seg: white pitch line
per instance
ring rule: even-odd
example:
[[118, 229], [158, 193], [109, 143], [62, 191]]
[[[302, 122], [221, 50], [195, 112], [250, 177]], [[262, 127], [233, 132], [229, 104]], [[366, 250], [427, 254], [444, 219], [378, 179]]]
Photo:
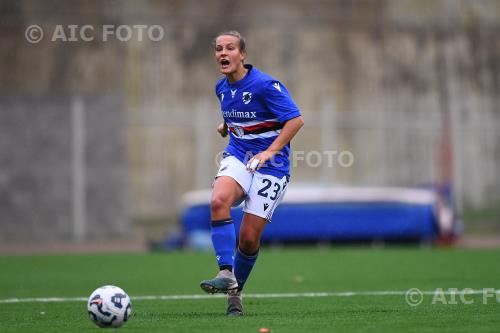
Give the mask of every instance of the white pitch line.
[[[292, 298], [337, 297], [373, 296], [404, 296], [408, 291], [367, 291], [323, 292], [288, 293], [256, 293], [245, 294], [245, 298], [259, 298], [263, 299], [268, 298]], [[48, 297], [44, 298], [18, 298], [0, 299], [0, 304], [25, 303], [65, 302], [75, 302], [86, 301], [89, 299], [85, 297]], [[162, 295], [140, 296], [131, 296], [131, 299], [140, 301], [145, 300], [195, 300], [204, 299], [223, 298], [226, 296], [222, 294], [213, 295], [203, 294], [196, 295]], [[483, 294], [484, 290], [468, 290], [467, 295], [474, 295]], [[434, 295], [437, 291], [420, 291], [424, 295]], [[457, 294], [457, 291], [453, 292], [454, 291], [443, 290], [443, 294], [448, 295]]]

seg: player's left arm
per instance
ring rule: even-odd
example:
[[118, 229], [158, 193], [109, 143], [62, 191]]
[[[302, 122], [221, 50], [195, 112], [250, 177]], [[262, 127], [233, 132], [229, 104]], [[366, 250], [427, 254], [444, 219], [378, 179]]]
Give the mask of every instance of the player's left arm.
[[280, 133], [273, 142], [268, 148], [268, 149], [256, 155], [250, 160], [248, 165], [250, 166], [254, 159], [259, 160], [259, 164], [258, 164], [256, 169], [258, 169], [267, 161], [274, 157], [277, 153], [281, 151], [284, 146], [288, 144], [297, 133], [304, 124], [303, 116], [298, 116], [287, 121], [283, 126]]
[[[300, 129], [303, 126], [304, 122], [299, 109], [291, 97], [288, 91], [284, 85], [278, 81], [272, 80], [263, 85], [263, 90], [261, 93], [262, 102], [271, 113], [282, 123], [282, 127], [280, 133], [268, 148], [264, 151], [254, 156], [246, 166], [251, 171], [258, 169], [267, 161], [271, 159], [287, 145]], [[255, 160], [260, 161], [257, 165]]]

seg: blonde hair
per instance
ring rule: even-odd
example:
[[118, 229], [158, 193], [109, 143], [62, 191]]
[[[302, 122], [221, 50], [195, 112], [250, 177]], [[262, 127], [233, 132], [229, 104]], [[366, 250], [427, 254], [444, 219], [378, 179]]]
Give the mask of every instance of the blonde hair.
[[234, 30], [229, 30], [231, 31], [225, 31], [218, 34], [213, 40], [213, 45], [215, 48], [216, 39], [221, 36], [233, 36], [237, 38], [238, 38], [239, 44], [239, 48], [241, 52], [246, 52], [246, 44], [245, 37], [242, 36], [238, 31]]

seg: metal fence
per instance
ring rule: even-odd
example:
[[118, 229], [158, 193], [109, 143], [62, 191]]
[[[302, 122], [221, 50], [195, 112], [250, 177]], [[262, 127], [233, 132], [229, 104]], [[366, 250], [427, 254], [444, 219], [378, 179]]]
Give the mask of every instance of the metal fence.
[[[459, 110], [453, 111], [447, 131], [446, 114], [438, 111], [417, 112], [395, 111], [336, 111], [332, 100], [326, 100], [320, 110], [315, 112], [303, 111], [307, 123], [292, 143], [291, 172], [294, 183], [315, 183], [319, 185], [388, 186], [428, 186], [450, 182], [452, 186], [457, 206], [460, 211], [466, 206], [480, 207], [489, 204], [495, 204], [500, 198], [500, 186], [497, 172], [500, 168], [500, 115], [493, 112], [466, 112]], [[141, 214], [154, 212], [159, 215], [176, 210], [181, 194], [188, 190], [208, 188], [216, 171], [218, 161], [226, 143], [215, 131], [221, 115], [217, 109], [206, 109], [210, 102], [201, 103], [193, 110], [186, 110], [175, 120], [152, 116], [141, 121], [135, 120], [128, 124], [137, 139], [149, 148], [145, 151], [136, 146], [130, 180], [133, 199], [130, 203], [131, 211]]]

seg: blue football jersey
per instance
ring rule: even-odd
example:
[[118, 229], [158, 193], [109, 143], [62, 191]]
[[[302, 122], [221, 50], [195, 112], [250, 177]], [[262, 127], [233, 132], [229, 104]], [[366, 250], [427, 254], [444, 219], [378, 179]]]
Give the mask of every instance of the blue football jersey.
[[[225, 77], [218, 81], [216, 85], [216, 92], [221, 104], [222, 115], [229, 129], [229, 142], [226, 148], [225, 153], [236, 157], [245, 164], [255, 155], [267, 149], [279, 134], [285, 122], [301, 115], [299, 110], [284, 85], [251, 65], [245, 64], [248, 71], [244, 78], [231, 84]], [[289, 174], [290, 164], [289, 160], [290, 150], [290, 144], [287, 144], [281, 151], [259, 169], [260, 173], [273, 175], [280, 178]]]

